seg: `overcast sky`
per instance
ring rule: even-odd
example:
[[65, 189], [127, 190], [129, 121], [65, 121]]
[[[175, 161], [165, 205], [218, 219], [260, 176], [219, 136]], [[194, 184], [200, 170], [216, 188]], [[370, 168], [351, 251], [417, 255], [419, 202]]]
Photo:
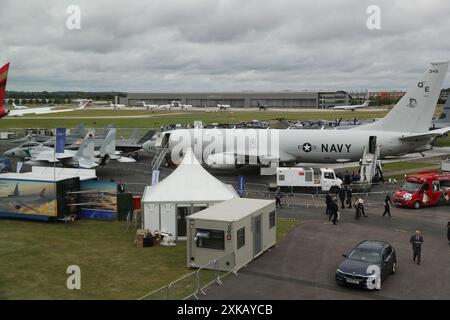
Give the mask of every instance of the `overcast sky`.
[[[116, 90], [134, 92], [180, 91], [290, 90], [386, 88], [399, 89], [409, 87], [424, 71], [429, 61], [450, 59], [450, 0], [382, 1], [350, 0], [331, 1], [261, 0], [69, 0], [2, 0], [0, 15], [0, 63], [11, 62], [7, 90], [69, 90], [102, 91]], [[73, 3], [81, 8], [81, 30], [70, 30], [66, 28], [67, 7]], [[381, 30], [369, 30], [365, 24], [369, 16], [366, 12], [367, 6], [375, 4], [381, 8]], [[446, 76], [445, 87], [450, 87], [450, 76]]]

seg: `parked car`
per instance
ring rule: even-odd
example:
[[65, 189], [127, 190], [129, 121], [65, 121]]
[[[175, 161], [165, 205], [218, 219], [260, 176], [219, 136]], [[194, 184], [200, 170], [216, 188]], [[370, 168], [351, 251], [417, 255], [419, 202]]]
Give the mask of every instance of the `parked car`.
[[[365, 240], [352, 249], [349, 254], [344, 254], [345, 259], [337, 268], [335, 276], [336, 282], [341, 285], [346, 285], [366, 289], [381, 289], [381, 282], [385, 280], [388, 275], [395, 273], [397, 268], [396, 253], [392, 245], [384, 241], [372, 240]], [[378, 267], [379, 273], [379, 277], [375, 271]]]

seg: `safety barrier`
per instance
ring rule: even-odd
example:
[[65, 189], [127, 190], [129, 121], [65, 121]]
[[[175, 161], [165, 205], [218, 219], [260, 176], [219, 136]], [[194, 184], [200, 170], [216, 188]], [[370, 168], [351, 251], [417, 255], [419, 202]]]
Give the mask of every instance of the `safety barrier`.
[[231, 274], [237, 275], [234, 252], [232, 253], [211, 261], [205, 265], [200, 267], [195, 271], [191, 272], [160, 288], [150, 292], [137, 299], [140, 300], [175, 300], [198, 299], [199, 294], [207, 295], [206, 294], [205, 290], [214, 284], [223, 285], [222, 279]]

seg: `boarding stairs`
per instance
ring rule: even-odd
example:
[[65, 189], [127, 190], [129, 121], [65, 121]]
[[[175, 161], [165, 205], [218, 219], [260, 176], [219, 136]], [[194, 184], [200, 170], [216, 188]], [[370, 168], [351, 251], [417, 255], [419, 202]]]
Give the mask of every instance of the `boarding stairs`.
[[382, 161], [378, 160], [380, 153], [380, 149], [377, 145], [374, 153], [367, 152], [366, 146], [364, 147], [363, 154], [362, 158], [360, 162], [360, 184], [366, 184], [370, 186], [373, 180], [374, 176], [379, 172], [377, 172], [379, 169], [381, 174], [381, 162]]
[[167, 154], [168, 154], [169, 150], [167, 147], [160, 147], [162, 148], [158, 148], [152, 160], [151, 164], [152, 170], [156, 170], [160, 167], [162, 163], [165, 159]]

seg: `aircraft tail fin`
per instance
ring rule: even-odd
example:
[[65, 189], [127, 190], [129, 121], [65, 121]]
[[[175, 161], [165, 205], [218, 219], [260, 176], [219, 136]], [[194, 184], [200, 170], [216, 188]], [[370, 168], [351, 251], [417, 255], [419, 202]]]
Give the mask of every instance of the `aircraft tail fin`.
[[421, 77], [405, 94], [389, 112], [385, 117], [378, 121], [353, 128], [353, 130], [372, 130], [417, 133], [428, 132], [443, 83], [448, 67], [449, 61], [443, 62], [432, 62], [425, 72]]
[[140, 130], [138, 129], [134, 129], [134, 130], [130, 136], [129, 139], [134, 140], [139, 140], [140, 136]]
[[79, 106], [77, 109], [77, 110], [81, 110], [83, 109], [90, 104], [91, 100], [87, 100], [85, 101], [80, 101]]
[[4, 101], [6, 94], [6, 87], [8, 74], [9, 66], [9, 62], [2, 67], [0, 69], [0, 118], [2, 114], [6, 116], [6, 111], [4, 107]]
[[17, 183], [14, 190], [13, 195], [14, 196], [19, 196], [19, 188], [18, 190], [19, 183]]
[[78, 137], [82, 138], [84, 137], [86, 133], [86, 129], [84, 123], [82, 123], [73, 129], [73, 135]]
[[94, 157], [94, 151], [95, 145], [94, 141], [92, 137], [86, 137], [80, 146], [78, 150], [75, 155], [78, 158], [89, 159], [93, 159]]
[[111, 155], [115, 155], [116, 145], [116, 129], [114, 128], [110, 128], [99, 151], [100, 155], [103, 156], [107, 154]]

